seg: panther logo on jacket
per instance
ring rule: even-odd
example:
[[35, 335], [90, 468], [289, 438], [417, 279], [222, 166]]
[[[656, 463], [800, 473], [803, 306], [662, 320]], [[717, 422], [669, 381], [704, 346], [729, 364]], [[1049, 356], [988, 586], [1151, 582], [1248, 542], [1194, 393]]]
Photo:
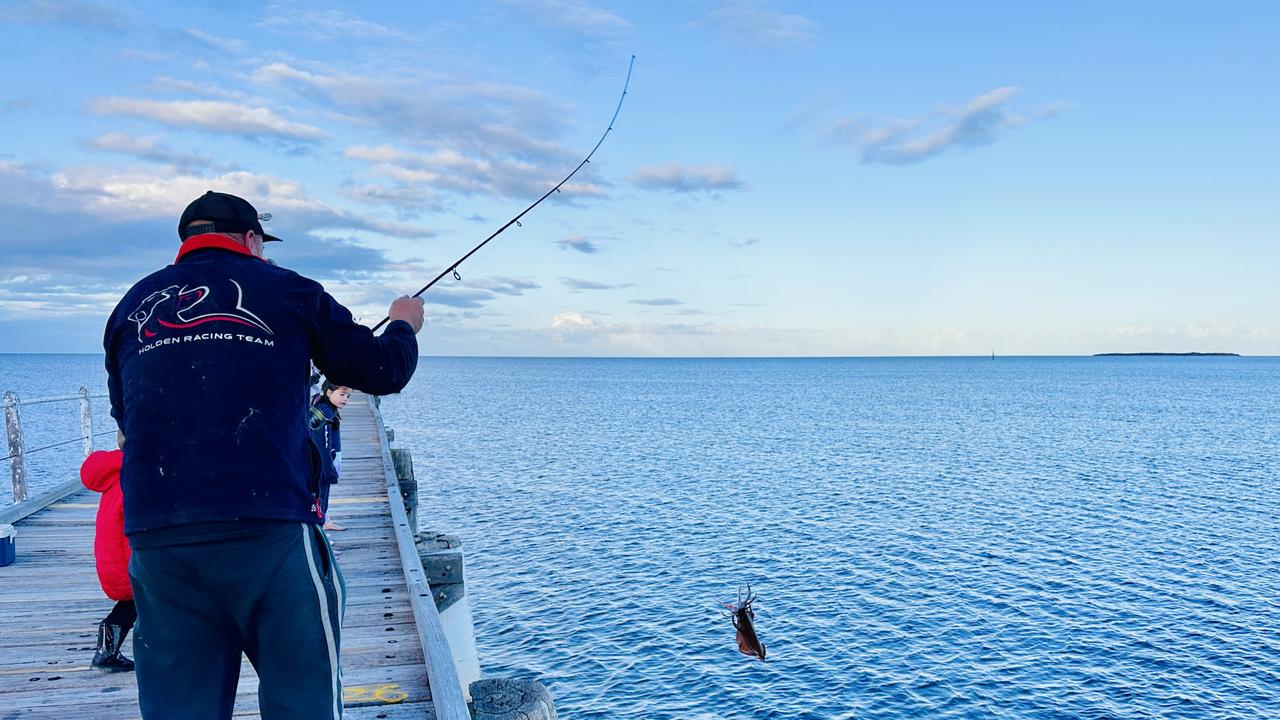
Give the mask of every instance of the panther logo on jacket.
[[228, 301], [215, 299], [208, 286], [184, 286], [172, 285], [149, 294], [128, 318], [137, 324], [139, 342], [145, 342], [167, 331], [186, 329], [213, 322], [229, 322], [256, 328], [270, 334], [274, 333], [267, 324], [243, 306], [243, 288], [234, 280], [228, 280], [235, 288], [234, 306], [227, 309]]

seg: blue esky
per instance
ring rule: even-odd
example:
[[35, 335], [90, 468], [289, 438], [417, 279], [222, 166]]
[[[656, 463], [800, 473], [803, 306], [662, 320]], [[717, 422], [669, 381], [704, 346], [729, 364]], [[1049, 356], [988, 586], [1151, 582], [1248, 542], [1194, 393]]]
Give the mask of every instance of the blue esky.
[[181, 208], [207, 188], [239, 194], [274, 216], [267, 228], [287, 241], [268, 248], [279, 263], [315, 278], [371, 325], [394, 296], [415, 290], [554, 184], [592, 148], [614, 109], [631, 53], [637, 56], [631, 89], [612, 136], [563, 194], [545, 203], [427, 294], [424, 353], [489, 355], [883, 355], [1076, 354], [1110, 351], [1222, 351], [1280, 355], [1277, 228], [1280, 101], [1273, 91], [1280, 6], [1273, 3], [848, 3], [747, 0], [678, 3], [521, 0], [485, 3], [97, 3], [81, 0], [0, 2], [0, 215], [6, 218], [0, 274], [0, 352], [96, 352], [105, 316], [130, 283], [172, 260]]

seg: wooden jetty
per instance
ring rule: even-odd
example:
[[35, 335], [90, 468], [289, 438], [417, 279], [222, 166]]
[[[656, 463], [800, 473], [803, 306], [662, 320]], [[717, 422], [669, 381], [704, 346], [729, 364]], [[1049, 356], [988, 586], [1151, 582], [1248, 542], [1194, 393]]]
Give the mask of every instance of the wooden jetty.
[[[345, 717], [356, 720], [457, 719], [471, 717], [415, 541], [415, 524], [409, 520], [406, 505], [416, 503], [416, 493], [402, 490], [379, 411], [372, 399], [357, 394], [342, 412], [344, 456], [342, 481], [333, 487], [330, 511], [346, 531], [329, 533], [347, 584], [347, 608], [342, 631], [342, 665]], [[0, 568], [0, 720], [71, 718], [99, 720], [139, 718], [134, 673], [109, 673], [89, 667], [96, 643], [96, 626], [114, 604], [103, 595], [95, 573], [93, 553], [94, 520], [99, 496], [68, 481], [49, 493], [0, 511], [0, 522], [17, 525], [17, 563]], [[234, 717], [258, 718], [256, 675], [247, 660], [243, 661]], [[131, 634], [124, 653], [132, 658]]]

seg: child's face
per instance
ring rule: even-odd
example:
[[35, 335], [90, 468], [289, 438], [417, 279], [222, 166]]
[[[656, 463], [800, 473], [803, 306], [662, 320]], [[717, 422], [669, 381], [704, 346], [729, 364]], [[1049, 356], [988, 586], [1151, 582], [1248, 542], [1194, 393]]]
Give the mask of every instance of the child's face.
[[340, 387], [327, 391], [326, 396], [331, 404], [340, 409], [346, 405], [352, 391], [350, 387], [340, 386]]

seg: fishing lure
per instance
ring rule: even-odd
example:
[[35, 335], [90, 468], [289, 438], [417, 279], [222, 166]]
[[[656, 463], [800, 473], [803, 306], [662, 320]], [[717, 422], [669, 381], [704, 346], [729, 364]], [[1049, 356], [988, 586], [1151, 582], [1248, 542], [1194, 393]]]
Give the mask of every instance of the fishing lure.
[[[452, 274], [456, 280], [462, 280], [457, 270], [458, 266], [513, 224], [520, 226], [520, 219], [553, 194], [560, 191], [560, 188], [587, 164], [612, 130], [626, 96], [635, 59], [632, 54], [629, 64], [623, 90], [615, 111], [606, 129], [597, 143], [581, 162], [557, 184], [521, 212], [499, 228], [470, 251], [449, 266], [436, 277], [415, 293], [412, 297], [418, 297], [447, 275]], [[375, 332], [390, 320], [387, 316], [371, 329]]]
[[764, 661], [766, 653], [766, 648], [757, 635], [753, 625], [754, 615], [752, 604], [756, 598], [748, 583], [745, 600], [741, 588], [739, 588], [737, 603], [724, 603], [724, 607], [730, 611], [724, 615], [731, 618], [736, 631], [736, 641], [740, 652], [746, 655], [753, 655]]

